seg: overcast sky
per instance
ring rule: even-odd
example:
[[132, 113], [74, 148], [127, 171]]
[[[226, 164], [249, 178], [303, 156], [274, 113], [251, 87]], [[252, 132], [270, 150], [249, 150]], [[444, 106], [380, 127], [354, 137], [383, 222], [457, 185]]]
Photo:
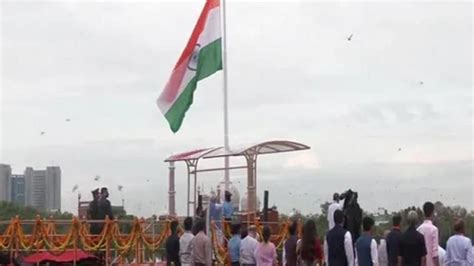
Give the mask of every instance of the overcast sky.
[[[362, 208], [370, 210], [385, 207], [392, 210], [433, 200], [474, 208], [473, 146], [472, 43], [472, 3], [388, 2], [281, 2], [228, 1], [227, 8], [230, 138], [231, 145], [274, 139], [288, 139], [308, 144], [312, 149], [305, 152], [263, 156], [259, 159], [258, 192], [261, 196], [264, 189], [270, 189], [270, 202], [286, 213], [294, 207], [306, 212], [318, 212], [320, 203], [330, 199], [331, 193], [351, 187], [359, 191]], [[112, 203], [117, 204], [125, 197], [127, 211], [139, 215], [162, 214], [167, 204], [167, 165], [162, 161], [171, 154], [197, 148], [223, 145], [222, 71], [199, 83], [194, 102], [178, 134], [172, 134], [155, 103], [188, 39], [204, 1], [175, 2], [33, 2], [1, 1], [1, 145], [0, 162], [12, 165], [14, 173], [22, 173], [26, 166], [41, 168], [51, 165], [61, 165], [63, 208], [70, 211], [75, 208], [77, 195], [70, 192], [76, 183], [86, 199], [94, 186], [110, 186]], [[185, 164], [178, 164], [177, 177], [178, 212], [185, 212]], [[200, 183], [207, 191], [222, 178], [217, 175], [201, 175]], [[245, 171], [232, 172], [232, 179], [243, 195], [245, 187]], [[124, 185], [123, 193], [117, 192], [117, 185]], [[103, 178], [98, 182], [92, 180], [97, 174]]]

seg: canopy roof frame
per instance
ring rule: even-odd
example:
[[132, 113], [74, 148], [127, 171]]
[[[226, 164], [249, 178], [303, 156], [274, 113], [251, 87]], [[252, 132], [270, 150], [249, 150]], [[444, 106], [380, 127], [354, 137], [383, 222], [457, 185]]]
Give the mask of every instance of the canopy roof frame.
[[[247, 210], [250, 212], [256, 212], [257, 166], [257, 161], [258, 155], [307, 150], [311, 148], [304, 144], [296, 142], [284, 140], [277, 140], [275, 141], [267, 141], [255, 144], [247, 145], [239, 148], [227, 150], [223, 147], [199, 149], [181, 153], [170, 156], [164, 161], [173, 164], [175, 162], [182, 161], [186, 163], [187, 167], [187, 215], [190, 216], [190, 206], [193, 206], [194, 212], [196, 216], [197, 200], [197, 172], [220, 171], [242, 169], [247, 169]], [[219, 168], [198, 169], [198, 162], [202, 159], [212, 159], [230, 157], [235, 157], [242, 156], [246, 159], [247, 166], [234, 166]], [[191, 202], [191, 175], [193, 176], [194, 194], [193, 200]], [[173, 198], [173, 203], [169, 202], [168, 206], [174, 206], [174, 196]], [[170, 214], [174, 214], [174, 210], [170, 210]], [[173, 176], [174, 179], [174, 171]]]

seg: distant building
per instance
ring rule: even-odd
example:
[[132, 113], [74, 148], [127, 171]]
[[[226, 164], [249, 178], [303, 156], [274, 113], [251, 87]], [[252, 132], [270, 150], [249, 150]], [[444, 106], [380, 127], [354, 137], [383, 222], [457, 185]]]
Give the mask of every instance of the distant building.
[[26, 206], [30, 206], [43, 211], [51, 212], [60, 211], [61, 207], [61, 172], [60, 167], [47, 167], [46, 170], [35, 170], [31, 167], [27, 167], [24, 172], [25, 180], [25, 202]]
[[0, 164], [0, 201], [10, 201], [10, 199], [11, 191], [10, 193], [11, 186], [10, 182], [11, 178], [11, 173], [12, 171], [10, 165], [4, 164]]
[[18, 205], [23, 206], [25, 206], [25, 176], [23, 175], [11, 175], [11, 201]]

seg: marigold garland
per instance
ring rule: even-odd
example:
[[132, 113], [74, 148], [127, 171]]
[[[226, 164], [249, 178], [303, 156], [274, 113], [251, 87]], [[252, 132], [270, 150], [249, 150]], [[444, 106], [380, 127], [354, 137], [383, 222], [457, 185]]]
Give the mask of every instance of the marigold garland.
[[[162, 246], [166, 237], [170, 235], [170, 220], [165, 221], [158, 235], [151, 234], [145, 225], [150, 225], [143, 220], [135, 218], [132, 223], [132, 227], [129, 234], [122, 233], [116, 220], [105, 219], [103, 229], [99, 235], [89, 235], [89, 224], [74, 217], [66, 233], [62, 234], [57, 233], [57, 225], [54, 220], [43, 220], [38, 216], [32, 225], [32, 230], [31, 234], [25, 233], [20, 219], [16, 217], [11, 220], [3, 234], [0, 234], [0, 251], [6, 251], [10, 252], [47, 250], [54, 254], [59, 254], [69, 249], [80, 249], [93, 252], [101, 250], [106, 250], [115, 249], [122, 258], [134, 250], [139, 255], [138, 247], [142, 247], [152, 252], [158, 251]], [[217, 226], [213, 220], [210, 227], [211, 229], [211, 238], [214, 254], [216, 259], [219, 264], [227, 264], [230, 260], [226, 244], [231, 236], [231, 223], [228, 221], [222, 221], [222, 229], [223, 241], [220, 241], [217, 236]], [[279, 234], [274, 234], [271, 239], [274, 242], [277, 249], [281, 249], [288, 234], [289, 223], [285, 222], [280, 225]], [[256, 226], [258, 234], [261, 235], [263, 226], [258, 219], [253, 222]], [[179, 233], [182, 234], [183, 230], [179, 227]]]

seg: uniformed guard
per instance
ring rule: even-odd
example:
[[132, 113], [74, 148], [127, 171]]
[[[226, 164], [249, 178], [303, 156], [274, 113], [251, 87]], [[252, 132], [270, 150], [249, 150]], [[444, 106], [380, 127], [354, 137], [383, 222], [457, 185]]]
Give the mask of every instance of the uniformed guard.
[[[98, 220], [99, 218], [99, 201], [100, 197], [99, 192], [99, 188], [95, 189], [95, 190], [91, 191], [93, 198], [93, 199], [89, 204], [87, 219], [90, 220]], [[90, 234], [96, 235], [101, 233], [101, 229], [100, 225], [96, 222], [92, 222], [90, 225]]]

